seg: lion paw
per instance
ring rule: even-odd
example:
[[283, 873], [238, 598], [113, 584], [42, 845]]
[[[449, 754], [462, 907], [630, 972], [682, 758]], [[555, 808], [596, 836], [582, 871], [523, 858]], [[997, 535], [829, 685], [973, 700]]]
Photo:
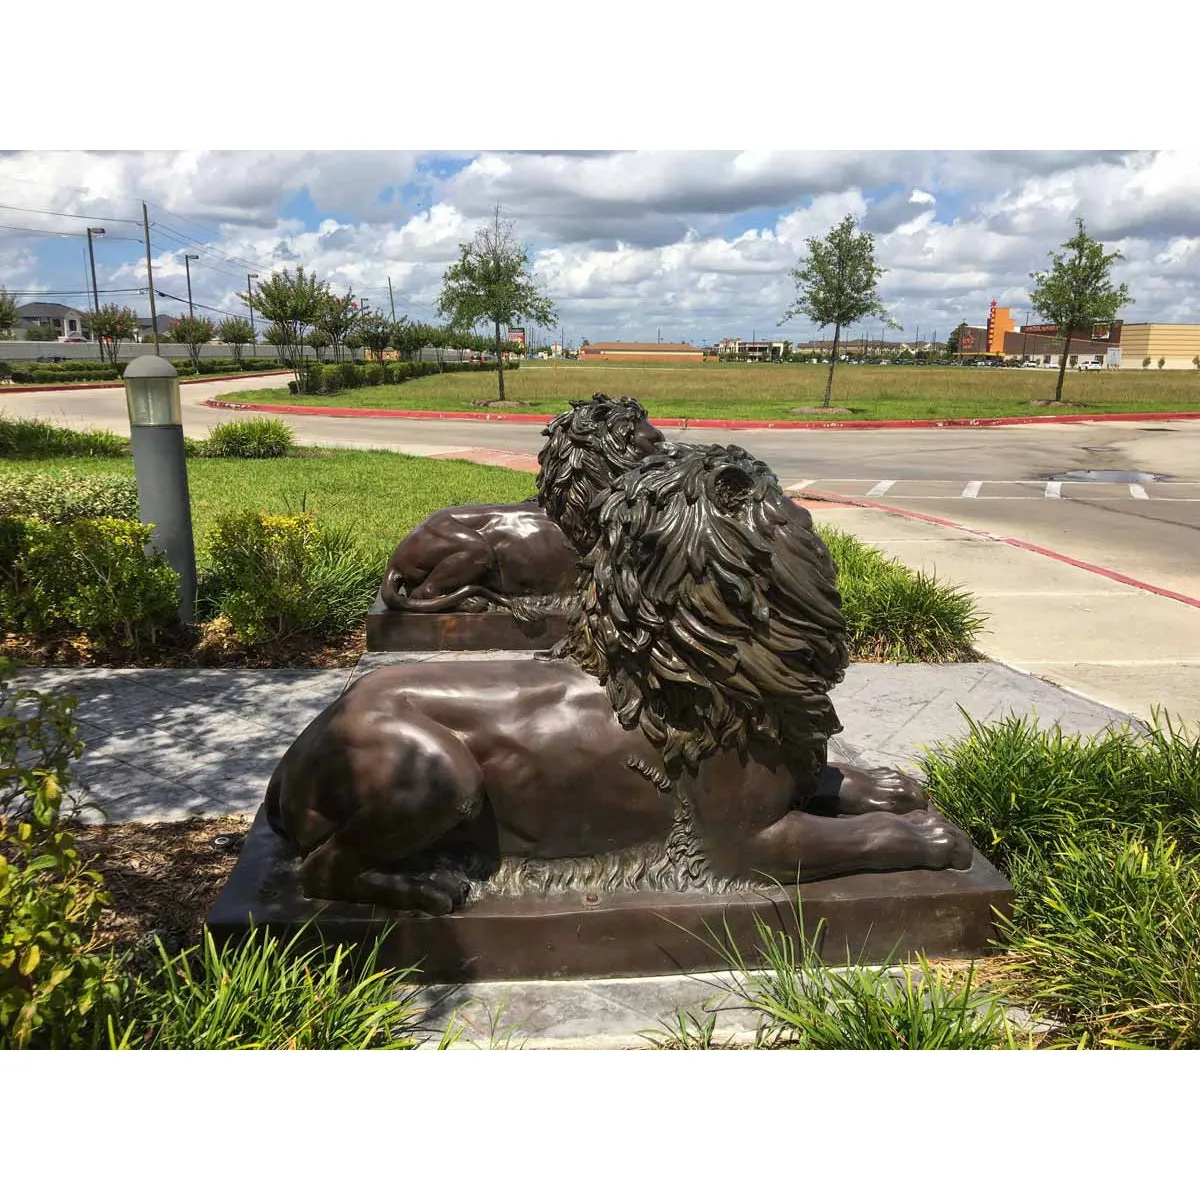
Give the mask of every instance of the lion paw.
[[969, 839], [963, 832], [934, 809], [926, 809], [903, 814], [902, 818], [912, 829], [921, 844], [924, 861], [918, 865], [931, 869], [947, 869], [966, 870], [972, 865], [973, 847]]

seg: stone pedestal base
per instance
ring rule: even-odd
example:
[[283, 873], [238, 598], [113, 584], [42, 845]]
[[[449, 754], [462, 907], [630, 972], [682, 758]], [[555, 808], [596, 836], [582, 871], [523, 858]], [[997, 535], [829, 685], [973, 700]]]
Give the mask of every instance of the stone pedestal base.
[[701, 972], [728, 966], [716, 945], [729, 935], [750, 964], [757, 941], [755, 916], [775, 928], [796, 929], [797, 899], [810, 935], [823, 920], [821, 955], [832, 964], [884, 962], [920, 951], [931, 957], [972, 957], [985, 955], [995, 934], [993, 909], [1011, 912], [1012, 887], [977, 851], [971, 869], [964, 872], [923, 870], [862, 874], [790, 887], [740, 891], [728, 894], [636, 892], [485, 899], [446, 917], [407, 915], [365, 905], [307, 900], [300, 892], [291, 856], [260, 810], [236, 866], [206, 921], [218, 942], [244, 934], [251, 924], [287, 936], [309, 920], [325, 940], [368, 943], [391, 925], [383, 956], [387, 966], [419, 966], [423, 981], [595, 978]]
[[366, 644], [368, 650], [386, 651], [515, 650], [548, 649], [566, 635], [570, 622], [566, 614], [554, 613], [535, 623], [519, 623], [509, 612], [493, 611], [477, 613], [410, 613], [388, 609], [378, 597], [366, 616]]

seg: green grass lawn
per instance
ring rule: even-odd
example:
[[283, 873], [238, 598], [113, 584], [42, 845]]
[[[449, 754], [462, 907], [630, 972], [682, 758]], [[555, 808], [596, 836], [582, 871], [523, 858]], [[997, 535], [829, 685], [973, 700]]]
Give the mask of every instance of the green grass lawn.
[[[263, 460], [225, 459], [188, 459], [188, 472], [198, 555], [203, 559], [203, 545], [218, 514], [247, 508], [275, 512], [314, 511], [322, 521], [351, 528], [360, 544], [378, 558], [381, 572], [393, 548], [410, 529], [432, 511], [448, 505], [487, 502], [518, 502], [529, 498], [535, 491], [533, 474], [457, 461], [427, 459], [381, 451], [310, 451], [303, 457]], [[0, 460], [0, 472], [70, 470], [78, 473], [132, 475], [132, 459], [62, 458], [33, 460]]]
[[[529, 362], [505, 376], [508, 398], [528, 402], [526, 411], [550, 414], [562, 411], [568, 401], [600, 393], [636, 396], [653, 416], [777, 420], [814, 419], [811, 413], [796, 414], [793, 409], [821, 404], [828, 367], [804, 364], [693, 364], [689, 366], [558, 364]], [[841, 365], [835, 374], [833, 404], [852, 411], [830, 414], [830, 419], [912, 419], [1046, 415], [1058, 411], [1034, 406], [1030, 401], [1053, 398], [1056, 375], [1054, 371], [993, 368]], [[496, 397], [495, 375], [463, 372], [429, 376], [403, 384], [349, 390], [329, 395], [292, 397], [278, 388], [229, 393], [222, 399], [244, 403], [272, 403], [419, 410], [473, 410], [475, 402]], [[1117, 372], [1067, 372], [1063, 399], [1082, 405], [1078, 412], [1200, 411], [1200, 371], [1125, 371]]]

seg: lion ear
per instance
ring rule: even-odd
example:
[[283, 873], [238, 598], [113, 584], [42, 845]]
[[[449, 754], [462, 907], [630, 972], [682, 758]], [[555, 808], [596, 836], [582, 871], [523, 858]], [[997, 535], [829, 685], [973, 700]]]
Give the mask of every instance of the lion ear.
[[749, 474], [740, 467], [729, 465], [720, 468], [714, 472], [709, 481], [709, 491], [711, 499], [719, 510], [729, 515], [741, 511], [753, 493], [754, 484]]

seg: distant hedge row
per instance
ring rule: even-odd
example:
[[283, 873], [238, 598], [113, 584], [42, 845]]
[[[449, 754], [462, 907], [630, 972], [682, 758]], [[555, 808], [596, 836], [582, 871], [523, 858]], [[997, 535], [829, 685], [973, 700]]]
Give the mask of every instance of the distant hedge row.
[[[114, 365], [97, 362], [37, 363], [12, 363], [0, 362], [0, 380], [10, 380], [17, 384], [119, 381], [127, 364]], [[202, 360], [198, 372], [188, 360], [171, 360], [180, 376], [223, 374], [249, 370], [266, 371], [280, 369], [281, 365], [277, 359], [254, 358], [245, 360], [240, 367], [233, 359]]]
[[[340, 363], [309, 363], [304, 368], [304, 391], [308, 394], [331, 394], [345, 390], [389, 384], [400, 384], [412, 379], [447, 372], [495, 372], [495, 362], [465, 363], [456, 361], [444, 363], [393, 361], [364, 363], [344, 361]], [[287, 385], [294, 394], [297, 390], [294, 380]], [[505, 366], [506, 371], [517, 369], [518, 363]]]

